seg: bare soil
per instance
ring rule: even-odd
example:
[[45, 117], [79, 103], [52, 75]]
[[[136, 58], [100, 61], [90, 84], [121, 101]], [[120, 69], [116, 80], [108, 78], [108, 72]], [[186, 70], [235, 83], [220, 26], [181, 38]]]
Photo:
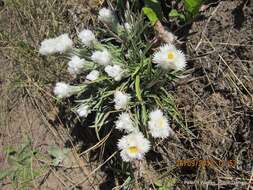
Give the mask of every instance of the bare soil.
[[[4, 150], [8, 147], [12, 147], [18, 149], [22, 143], [26, 143], [30, 138], [32, 143], [32, 149], [39, 153], [33, 159], [32, 169], [40, 172], [40, 176], [35, 178], [31, 183], [29, 189], [67, 189], [71, 187], [79, 189], [97, 189], [104, 177], [103, 173], [94, 172], [93, 176], [88, 176], [99, 164], [87, 162], [85, 156], [80, 158], [77, 152], [77, 146], [73, 146], [71, 137], [67, 129], [58, 125], [58, 130], [55, 125], [50, 124], [50, 120], [57, 117], [57, 108], [53, 105], [49, 95], [53, 84], [45, 85], [45, 90], [40, 91], [39, 84], [39, 80], [42, 80], [43, 74], [37, 78], [38, 81], [31, 81], [35, 78], [29, 78], [28, 72], [33, 72], [34, 77], [36, 73], [28, 67], [23, 68], [21, 60], [16, 60], [16, 55], [12, 55], [8, 52], [15, 52], [15, 48], [19, 51], [13, 44], [2, 36], [0, 36], [0, 98], [0, 167], [2, 172], [10, 167]], [[16, 14], [10, 9], [4, 7], [0, 7], [0, 34], [2, 35], [7, 32], [18, 33], [12, 40], [17, 37], [18, 40], [26, 40], [34, 46], [32, 39], [26, 39], [26, 35], [19, 32], [18, 24], [20, 24]], [[66, 17], [66, 22], [71, 22], [78, 19], [81, 28], [84, 27], [85, 19], [90, 20], [90, 18], [85, 18], [90, 10], [86, 8], [88, 3], [83, 3], [74, 0], [68, 2], [64, 13]], [[68, 156], [69, 165], [63, 165], [56, 167], [52, 165], [52, 159], [48, 153], [48, 147], [55, 145], [61, 148], [65, 148], [68, 140], [68, 148], [72, 148]], [[6, 190], [10, 190], [14, 189], [11, 178], [9, 177], [0, 182], [0, 189]], [[22, 72], [26, 73], [28, 78], [19, 78]], [[77, 25], [74, 21], [71, 26], [73, 31]], [[53, 75], [50, 80], [55, 80]], [[37, 72], [44, 73], [42, 70]]]
[[[221, 161], [234, 160], [237, 162], [234, 167], [221, 165], [201, 168], [197, 168], [187, 167], [180, 170], [181, 173], [186, 172], [189, 179], [206, 181], [210, 180], [222, 182], [228, 179], [238, 179], [244, 181], [246, 185], [239, 188], [247, 189], [250, 184], [250, 180], [252, 168], [252, 160], [253, 152], [252, 148], [253, 132], [253, 99], [252, 95], [253, 91], [253, 19], [253, 4], [249, 1], [222, 1], [204, 12], [206, 19], [195, 22], [192, 26], [190, 32], [191, 34], [186, 43], [189, 62], [188, 62], [191, 72], [189, 76], [180, 82], [175, 93], [177, 105], [179, 109], [183, 113], [186, 120], [186, 125], [193, 131], [196, 136], [189, 141], [183, 142], [185, 148], [188, 153], [187, 159], [202, 160], [219, 160]], [[186, 159], [181, 153], [176, 159]], [[227, 185], [226, 188], [233, 188], [233, 185]], [[180, 176], [181, 179], [185, 180], [184, 176]]]

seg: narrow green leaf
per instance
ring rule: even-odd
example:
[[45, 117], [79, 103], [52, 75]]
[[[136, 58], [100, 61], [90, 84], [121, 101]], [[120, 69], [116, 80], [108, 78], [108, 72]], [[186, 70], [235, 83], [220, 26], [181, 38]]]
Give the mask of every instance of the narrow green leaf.
[[146, 108], [144, 104], [142, 104], [142, 110], [141, 108], [142, 116], [142, 121], [144, 125], [146, 125], [148, 121], [148, 116]]
[[135, 81], [135, 89], [137, 98], [141, 103], [142, 101], [141, 93], [140, 84], [140, 77], [141, 76], [137, 75]]

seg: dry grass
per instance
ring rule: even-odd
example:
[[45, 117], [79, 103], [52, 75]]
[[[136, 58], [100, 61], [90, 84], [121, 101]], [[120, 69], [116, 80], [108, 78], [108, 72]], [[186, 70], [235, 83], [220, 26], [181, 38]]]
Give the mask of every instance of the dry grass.
[[[73, 33], [87, 24], [95, 23], [95, 19], [92, 13], [104, 1], [64, 0], [47, 0], [43, 1], [29, 0], [6, 0], [6, 6], [0, 10], [0, 42], [1, 88], [0, 113], [1, 135], [17, 141], [0, 142], [2, 147], [11, 144], [15, 146], [23, 141], [22, 137], [16, 137], [13, 131], [17, 130], [32, 137], [33, 147], [37, 149], [46, 155], [45, 149], [51, 144], [56, 144], [63, 148], [68, 140], [72, 153], [73, 164], [68, 170], [63, 166], [56, 170], [50, 160], [35, 158], [36, 167], [47, 166], [46, 171], [31, 184], [33, 188], [73, 189], [77, 186], [85, 188], [96, 189], [104, 176], [100, 173], [100, 169], [112, 159], [115, 153], [98, 163], [89, 162], [88, 154], [99, 147], [103, 152], [107, 136], [90, 148], [83, 152], [79, 151], [80, 145], [73, 143], [73, 138], [70, 134], [70, 128], [58, 116], [59, 111], [53, 101], [51, 92], [52, 86], [56, 81], [70, 79], [66, 71], [66, 66], [62, 60], [51, 58], [41, 58], [37, 51], [41, 40], [64, 32]], [[149, 162], [142, 165], [143, 179], [134, 184], [136, 189], [156, 188], [155, 184], [158, 179], [168, 184], [181, 183], [187, 170], [179, 169], [175, 164], [178, 159], [209, 159], [222, 160], [235, 157], [239, 163], [246, 159], [250, 159], [248, 149], [249, 139], [244, 143], [235, 145], [238, 126], [249, 126], [250, 122], [252, 106], [252, 90], [250, 86], [252, 79], [250, 72], [244, 65], [245, 61], [251, 64], [252, 60], [245, 60], [237, 57], [239, 67], [246, 72], [242, 75], [238, 73], [232, 58], [224, 57], [222, 49], [244, 45], [222, 40], [216, 42], [210, 39], [206, 32], [211, 20], [215, 15], [220, 7], [211, 12], [211, 17], [204, 25], [198, 26], [194, 30], [201, 31], [200, 38], [195, 38], [187, 43], [190, 56], [189, 61], [195, 64], [193, 70], [189, 71], [192, 78], [184, 80], [177, 89], [178, 97], [177, 102], [181, 111], [185, 117], [185, 123], [194, 133], [196, 137], [190, 136], [177, 132], [178, 139], [158, 142], [153, 155], [148, 155]], [[209, 168], [197, 168], [188, 179], [203, 180], [232, 178], [243, 175], [249, 189], [252, 182], [252, 172], [243, 168], [226, 168], [219, 166], [213, 166]], [[229, 91], [224, 93], [214, 88], [217, 83], [227, 87]], [[216, 79], [213, 74], [215, 69], [222, 76], [222, 80]], [[47, 141], [43, 142], [37, 139], [48, 134]], [[123, 186], [116, 180], [114, 189], [119, 189]], [[214, 68], [205, 67], [205, 63], [216, 64]], [[34, 132], [40, 127], [47, 129], [42, 132]], [[214, 61], [213, 53], [216, 53], [217, 65]], [[200, 69], [203, 73], [199, 75], [196, 69]], [[16, 121], [12, 117], [20, 117], [21, 119]], [[211, 173], [218, 173], [218, 176], [213, 175], [209, 177]], [[35, 123], [32, 121], [39, 118], [39, 122]], [[13, 121], [21, 125], [13, 125]], [[238, 96], [238, 99], [228, 98]], [[248, 49], [253, 45], [249, 46], [244, 44]], [[238, 103], [231, 106], [234, 101]], [[124, 185], [128, 186], [126, 180]], [[210, 94], [205, 94], [206, 90]]]
[[[5, 7], [0, 10], [0, 31], [1, 75], [1, 96], [3, 97], [0, 102], [1, 110], [1, 127], [3, 139], [1, 142], [1, 150], [10, 145], [16, 147], [24, 141], [23, 137], [28, 137], [32, 139], [33, 148], [41, 152], [48, 159], [41, 162], [37, 157], [33, 159], [35, 169], [39, 167], [49, 168], [31, 183], [31, 188], [55, 188], [66, 189], [77, 184], [81, 187], [89, 185], [92, 190], [97, 183], [95, 178], [88, 177], [88, 183], [78, 184], [79, 179], [83, 179], [87, 177], [91, 171], [97, 165], [92, 166], [79, 156], [76, 146], [72, 143], [69, 144], [72, 149], [71, 157], [73, 164], [72, 168], [68, 168], [66, 175], [65, 167], [61, 167], [56, 172], [56, 168], [51, 165], [51, 161], [47, 155], [47, 147], [54, 143], [63, 148], [66, 142], [72, 140], [68, 128], [62, 127], [64, 125], [59, 123], [59, 130], [56, 130], [54, 125], [49, 122], [56, 119], [58, 111], [53, 102], [51, 91], [51, 87], [56, 81], [70, 79], [65, 70], [66, 64], [62, 64], [62, 60], [51, 58], [46, 59], [39, 56], [38, 51], [39, 43], [45, 38], [54, 36], [64, 32], [71, 33], [83, 27], [89, 22], [94, 22], [91, 11], [98, 5], [93, 4], [93, 8], [87, 8], [87, 2], [81, 6], [79, 1], [66, 1], [66, 2], [54, 0], [39, 1], [31, 0], [9, 0], [5, 2]], [[10, 184], [7, 180], [5, 188], [11, 188]], [[7, 167], [7, 159], [2, 164]], [[74, 15], [77, 10], [78, 14]], [[21, 118], [17, 120], [13, 118]]]

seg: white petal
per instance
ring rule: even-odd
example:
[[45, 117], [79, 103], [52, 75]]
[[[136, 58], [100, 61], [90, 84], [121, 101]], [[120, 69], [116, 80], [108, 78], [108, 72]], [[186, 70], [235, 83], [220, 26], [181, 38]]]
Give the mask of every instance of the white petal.
[[55, 38], [45, 39], [45, 40], [41, 42], [41, 46], [39, 50], [39, 53], [43, 55], [50, 55], [56, 53], [62, 53], [72, 48], [73, 44], [72, 40], [70, 39], [68, 34], [63, 34]]
[[95, 70], [91, 71], [86, 77], [87, 80], [93, 81], [98, 79], [99, 75], [99, 71]]
[[78, 35], [78, 36], [81, 41], [85, 46], [89, 47], [93, 46], [96, 41], [96, 38], [92, 31], [87, 29], [85, 29], [81, 31]]
[[93, 53], [91, 57], [92, 61], [93, 61], [101, 65], [109, 65], [111, 62], [111, 54], [106, 50], [102, 50], [104, 51], [97, 51], [93, 52]]

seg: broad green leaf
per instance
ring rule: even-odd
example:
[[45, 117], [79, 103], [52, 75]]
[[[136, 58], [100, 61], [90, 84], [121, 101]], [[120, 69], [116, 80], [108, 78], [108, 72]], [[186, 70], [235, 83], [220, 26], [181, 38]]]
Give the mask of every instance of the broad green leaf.
[[198, 12], [203, 2], [203, 0], [184, 0], [184, 5], [186, 9], [187, 12], [191, 14], [190, 15], [194, 17]]
[[153, 26], [158, 20], [158, 18], [156, 14], [151, 8], [145, 7], [143, 9], [144, 14], [147, 16]]
[[176, 9], [172, 9], [169, 14], [169, 17], [177, 17], [184, 21], [185, 21], [185, 16], [181, 13], [179, 13]]
[[160, 0], [144, 0], [145, 6], [146, 7], [150, 8], [154, 11], [157, 16], [159, 20], [161, 20], [163, 16], [162, 13], [163, 13], [161, 5]]

